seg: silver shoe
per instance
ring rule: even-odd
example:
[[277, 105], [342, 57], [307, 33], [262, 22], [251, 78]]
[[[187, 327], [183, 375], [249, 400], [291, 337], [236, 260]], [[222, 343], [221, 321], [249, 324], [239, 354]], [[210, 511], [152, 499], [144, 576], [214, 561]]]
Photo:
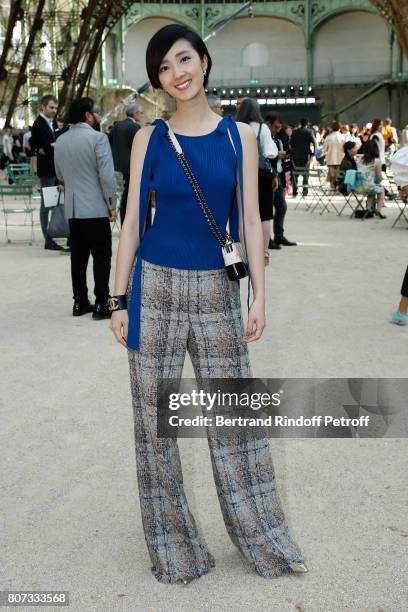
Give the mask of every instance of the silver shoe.
[[187, 585], [192, 582], [195, 578], [195, 576], [187, 575], [177, 580], [176, 583], [182, 585]]
[[308, 572], [308, 569], [305, 564], [296, 562], [292, 562], [294, 563], [290, 563], [290, 567], [294, 573], [299, 573], [299, 574]]

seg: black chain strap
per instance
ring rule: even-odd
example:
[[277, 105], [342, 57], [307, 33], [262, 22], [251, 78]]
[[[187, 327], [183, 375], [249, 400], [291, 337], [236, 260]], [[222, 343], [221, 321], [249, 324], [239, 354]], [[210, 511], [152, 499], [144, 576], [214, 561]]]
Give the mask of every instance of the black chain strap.
[[179, 153], [176, 148], [169, 133], [166, 134], [171, 146], [175, 153], [191, 185], [197, 200], [209, 225], [211, 230], [222, 247], [233, 243], [232, 237], [226, 231], [226, 235], [225, 239], [219, 228], [207, 203], [199, 185], [196, 180], [186, 159], [183, 153]]

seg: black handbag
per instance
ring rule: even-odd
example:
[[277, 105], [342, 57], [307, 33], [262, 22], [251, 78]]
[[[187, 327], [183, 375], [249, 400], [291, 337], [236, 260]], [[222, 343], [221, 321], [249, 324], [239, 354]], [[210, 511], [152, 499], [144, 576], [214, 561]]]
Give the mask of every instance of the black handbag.
[[225, 266], [228, 277], [232, 280], [238, 280], [248, 275], [248, 268], [240, 243], [235, 242], [227, 231], [224, 237], [216, 222], [201, 190], [195, 178], [173, 131], [168, 122], [166, 121], [168, 128], [166, 135], [192, 187], [193, 191], [210, 228], [219, 243], [221, 247]]

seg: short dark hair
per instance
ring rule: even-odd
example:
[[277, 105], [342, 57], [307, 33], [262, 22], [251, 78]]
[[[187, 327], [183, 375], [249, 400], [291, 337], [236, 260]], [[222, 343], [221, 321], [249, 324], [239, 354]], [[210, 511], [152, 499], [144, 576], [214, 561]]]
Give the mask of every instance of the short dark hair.
[[51, 101], [55, 103], [59, 103], [58, 102], [57, 98], [54, 95], [48, 94], [41, 97], [40, 104], [42, 107], [46, 107], [49, 103]]
[[258, 102], [253, 98], [245, 98], [240, 105], [239, 109], [235, 117], [236, 121], [245, 123], [249, 124], [253, 121], [259, 123], [263, 123], [264, 121], [260, 109]]
[[277, 115], [269, 114], [265, 117], [265, 121], [271, 124], [272, 125], [276, 121], [280, 121], [279, 117]]
[[309, 121], [307, 118], [302, 118], [301, 117], [300, 122], [301, 127], [306, 127], [308, 125]]
[[341, 128], [341, 124], [336, 120], [331, 123], [330, 127], [332, 131], [339, 131]]
[[179, 24], [169, 24], [159, 29], [149, 41], [146, 52], [146, 68], [149, 80], [153, 88], [158, 89], [163, 89], [159, 79], [159, 70], [161, 62], [168, 51], [176, 41], [182, 38], [187, 40], [199, 55], [202, 60], [205, 55], [208, 63], [203, 83], [204, 87], [207, 85], [210, 71], [212, 66], [212, 61], [206, 45], [200, 36], [195, 32], [186, 26]]
[[343, 146], [343, 150], [345, 154], [346, 154], [355, 147], [357, 146], [356, 142], [352, 141], [346, 141]]
[[88, 97], [84, 97], [74, 101], [70, 104], [68, 114], [69, 123], [76, 124], [81, 122], [85, 122], [86, 118], [86, 113], [91, 112], [94, 107], [94, 100]]

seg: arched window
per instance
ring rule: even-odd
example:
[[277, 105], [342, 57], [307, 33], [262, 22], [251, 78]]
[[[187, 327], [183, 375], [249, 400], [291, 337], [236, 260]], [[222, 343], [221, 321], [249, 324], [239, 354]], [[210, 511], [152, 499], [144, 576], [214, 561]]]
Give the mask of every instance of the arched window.
[[268, 48], [263, 44], [258, 42], [254, 42], [245, 46], [242, 51], [242, 66], [252, 67], [259, 66], [263, 66], [268, 65], [269, 61], [269, 53]]

